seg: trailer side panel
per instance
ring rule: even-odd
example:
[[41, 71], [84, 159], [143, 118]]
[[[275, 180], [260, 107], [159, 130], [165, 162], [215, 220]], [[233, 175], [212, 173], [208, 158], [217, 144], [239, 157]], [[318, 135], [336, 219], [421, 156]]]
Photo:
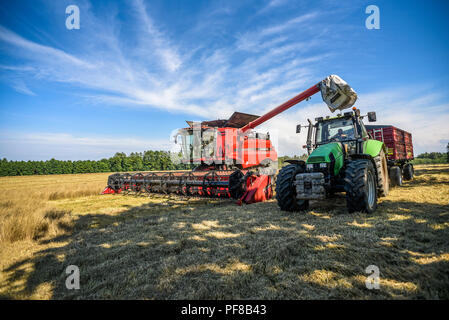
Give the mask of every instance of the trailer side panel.
[[366, 128], [369, 134], [375, 139], [384, 142], [387, 148], [387, 159], [393, 161], [408, 161], [414, 159], [413, 147], [412, 142], [412, 137], [411, 133], [405, 131], [393, 126], [389, 125], [366, 125]]

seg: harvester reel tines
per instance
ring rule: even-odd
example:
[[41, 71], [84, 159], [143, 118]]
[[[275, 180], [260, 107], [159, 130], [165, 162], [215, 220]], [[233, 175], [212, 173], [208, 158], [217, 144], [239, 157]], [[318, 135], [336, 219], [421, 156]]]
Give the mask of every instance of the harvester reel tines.
[[131, 181], [131, 190], [135, 192], [140, 192], [142, 188], [142, 184], [141, 180], [143, 180], [143, 175], [140, 173], [136, 173], [138, 174], [133, 175]]
[[183, 195], [186, 196], [187, 196], [187, 181], [186, 183], [187, 178], [186, 175], [181, 175], [179, 178], [178, 193]]
[[161, 180], [161, 190], [164, 194], [168, 194], [168, 190], [167, 181], [168, 181], [170, 177], [170, 173], [165, 173], [167, 174], [162, 175]]
[[146, 174], [144, 177], [144, 190], [149, 193], [150, 193], [152, 189], [151, 188], [151, 176], [155, 174]]

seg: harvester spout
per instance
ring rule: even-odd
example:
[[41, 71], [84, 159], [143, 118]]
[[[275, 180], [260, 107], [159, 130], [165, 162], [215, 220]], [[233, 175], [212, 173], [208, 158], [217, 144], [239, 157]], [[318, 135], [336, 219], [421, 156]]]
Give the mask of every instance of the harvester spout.
[[252, 129], [265, 122], [277, 115], [283, 112], [302, 101], [321, 91], [322, 98], [332, 112], [349, 108], [354, 104], [357, 98], [357, 94], [346, 82], [336, 75], [331, 75], [323, 80], [289, 100], [251, 122], [241, 128], [242, 132]]

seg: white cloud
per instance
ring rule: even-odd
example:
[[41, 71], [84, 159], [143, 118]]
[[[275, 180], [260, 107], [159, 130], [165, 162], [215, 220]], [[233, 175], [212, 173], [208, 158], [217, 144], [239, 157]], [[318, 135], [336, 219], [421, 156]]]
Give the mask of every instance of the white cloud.
[[[438, 104], [440, 96], [436, 93], [420, 95], [414, 86], [410, 87], [364, 94], [360, 94], [356, 105], [364, 115], [370, 111], [376, 111], [378, 121], [373, 124], [392, 125], [412, 133], [415, 156], [424, 152], [444, 152], [449, 139], [449, 103]], [[333, 115], [324, 103], [302, 102], [285, 113], [279, 115], [263, 125], [257, 130], [278, 132], [278, 151], [280, 155], [298, 155], [306, 152], [301, 147], [306, 144], [306, 130], [300, 134], [295, 133], [297, 123], [307, 125], [307, 118], [314, 122], [315, 117]]]

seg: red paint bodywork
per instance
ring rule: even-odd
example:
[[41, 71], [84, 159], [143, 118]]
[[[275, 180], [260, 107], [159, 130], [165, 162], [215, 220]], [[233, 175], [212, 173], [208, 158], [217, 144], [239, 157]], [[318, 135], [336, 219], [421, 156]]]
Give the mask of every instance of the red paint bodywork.
[[374, 139], [384, 142], [387, 148], [387, 159], [394, 161], [410, 160], [414, 159], [413, 147], [412, 140], [412, 134], [396, 127], [389, 125], [367, 125], [366, 127], [368, 134], [369, 132]]
[[[214, 154], [208, 157], [204, 157], [188, 160], [187, 159], [183, 160], [184, 163], [188, 163], [192, 162], [196, 163], [219, 164], [240, 164], [243, 169], [259, 166], [261, 162], [268, 159], [274, 162], [277, 162], [277, 153], [270, 139], [258, 138], [256, 132], [251, 132], [242, 136], [240, 129], [227, 127], [221, 128], [211, 128], [203, 126], [201, 130], [214, 129], [218, 132], [215, 141]], [[188, 130], [191, 128], [186, 128], [184, 129]]]

